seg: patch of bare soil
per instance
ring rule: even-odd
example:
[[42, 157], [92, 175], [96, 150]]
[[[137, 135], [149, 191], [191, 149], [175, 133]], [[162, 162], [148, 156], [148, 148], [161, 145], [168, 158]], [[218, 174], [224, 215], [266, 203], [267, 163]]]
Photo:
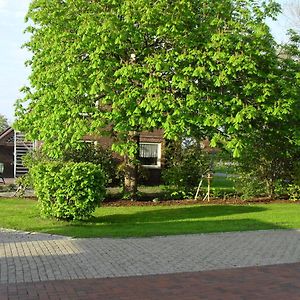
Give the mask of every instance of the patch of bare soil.
[[283, 203], [287, 204], [294, 203], [300, 204], [300, 201], [292, 201], [280, 199], [272, 199], [265, 197], [261, 198], [254, 198], [249, 200], [245, 200], [238, 198], [231, 198], [227, 199], [217, 198], [210, 199], [210, 201], [204, 200], [206, 201], [200, 200], [187, 199], [181, 200], [157, 200], [155, 199], [151, 201], [149, 200], [145, 201], [141, 200], [134, 201], [128, 200], [121, 200], [117, 199], [117, 200], [112, 199], [106, 200], [101, 205], [105, 207], [138, 206], [160, 206], [183, 205], [197, 205], [201, 204], [205, 205], [209, 204], [222, 205], [238, 205], [261, 204], [266, 204]]

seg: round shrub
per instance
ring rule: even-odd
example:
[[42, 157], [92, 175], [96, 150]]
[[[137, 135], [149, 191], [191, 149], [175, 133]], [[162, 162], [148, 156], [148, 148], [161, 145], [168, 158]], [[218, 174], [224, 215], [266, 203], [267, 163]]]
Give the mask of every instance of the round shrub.
[[35, 192], [38, 198], [42, 216], [48, 216], [66, 220], [85, 219], [89, 218], [94, 211], [97, 205], [104, 199], [105, 193], [105, 175], [102, 169], [92, 163], [56, 162], [43, 162], [32, 167], [31, 172]]

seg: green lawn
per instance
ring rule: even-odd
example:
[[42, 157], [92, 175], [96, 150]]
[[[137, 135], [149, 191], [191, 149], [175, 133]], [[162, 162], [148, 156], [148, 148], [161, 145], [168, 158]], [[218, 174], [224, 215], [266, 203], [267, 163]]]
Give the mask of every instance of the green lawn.
[[92, 220], [84, 222], [65, 222], [40, 218], [36, 202], [32, 200], [16, 199], [0, 199], [0, 227], [65, 235], [75, 237], [118, 237], [141, 236], [168, 235], [191, 233], [198, 233], [255, 230], [264, 229], [277, 229], [300, 228], [300, 205], [295, 203], [279, 204], [251, 205], [196, 205], [186, 206], [118, 207], [101, 207], [97, 209]]

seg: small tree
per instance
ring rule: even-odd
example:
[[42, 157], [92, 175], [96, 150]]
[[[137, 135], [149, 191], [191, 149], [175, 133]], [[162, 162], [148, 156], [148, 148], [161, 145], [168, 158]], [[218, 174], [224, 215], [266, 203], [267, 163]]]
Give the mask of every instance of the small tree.
[[269, 129], [263, 129], [258, 132], [255, 138], [248, 140], [248, 142], [242, 150], [239, 157], [235, 159], [238, 163], [237, 168], [238, 175], [241, 177], [239, 186], [242, 193], [247, 197], [262, 195], [266, 193], [272, 199], [275, 195], [276, 184], [285, 181], [291, 181], [294, 168], [294, 163], [300, 159], [300, 148], [296, 145], [290, 143], [289, 138], [283, 135], [283, 132], [276, 132], [276, 128], [278, 129], [278, 124], [273, 124], [273, 128]]
[[4, 130], [9, 127], [8, 120], [4, 115], [0, 114], [0, 132], [2, 132]]
[[208, 153], [202, 150], [200, 142], [193, 139], [187, 143], [182, 141], [172, 142], [169, 143], [166, 151], [166, 158], [167, 166], [163, 173], [164, 182], [167, 184], [172, 196], [178, 198], [188, 198], [192, 197], [199, 182], [203, 174], [208, 171], [211, 165], [211, 158]]

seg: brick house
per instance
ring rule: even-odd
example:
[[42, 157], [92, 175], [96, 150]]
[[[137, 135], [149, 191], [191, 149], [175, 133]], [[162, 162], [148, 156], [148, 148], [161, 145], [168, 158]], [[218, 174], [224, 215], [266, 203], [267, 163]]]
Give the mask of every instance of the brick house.
[[3, 177], [9, 178], [13, 178], [14, 176], [14, 130], [10, 127], [1, 132], [0, 135], [0, 162], [4, 164], [4, 170]]
[[[143, 168], [145, 177], [142, 178], [140, 183], [142, 184], [157, 185], [161, 183], [161, 172], [164, 166], [165, 139], [163, 137], [163, 130], [157, 129], [159, 130], [147, 131], [143, 131], [139, 133], [139, 152], [141, 164]], [[90, 142], [96, 142], [104, 148], [104, 149], [111, 148], [113, 141], [113, 139], [109, 137], [92, 137], [90, 136], [83, 139]], [[117, 160], [122, 161], [122, 159], [120, 156], [116, 155]]]
[[0, 162], [4, 164], [4, 170], [3, 177], [10, 178], [14, 178], [19, 177], [27, 173], [27, 168], [23, 166], [22, 159], [23, 156], [35, 146], [32, 142], [25, 142], [23, 133], [16, 132], [12, 127], [8, 127], [7, 129], [0, 133]]
[[[162, 130], [155, 130], [151, 132], [144, 131], [140, 133], [140, 160], [147, 176], [142, 183], [149, 184], [159, 184], [161, 181], [161, 171], [164, 165], [164, 155], [165, 143]], [[9, 127], [0, 134], [0, 162], [4, 163], [4, 177], [10, 178], [14, 177], [18, 177], [26, 173], [27, 169], [22, 165], [22, 156], [24, 155], [34, 147], [34, 143], [26, 142], [24, 141], [24, 137], [21, 133], [15, 132], [13, 128]], [[85, 140], [96, 142], [104, 148], [110, 148], [113, 141], [110, 137], [86, 137]]]

